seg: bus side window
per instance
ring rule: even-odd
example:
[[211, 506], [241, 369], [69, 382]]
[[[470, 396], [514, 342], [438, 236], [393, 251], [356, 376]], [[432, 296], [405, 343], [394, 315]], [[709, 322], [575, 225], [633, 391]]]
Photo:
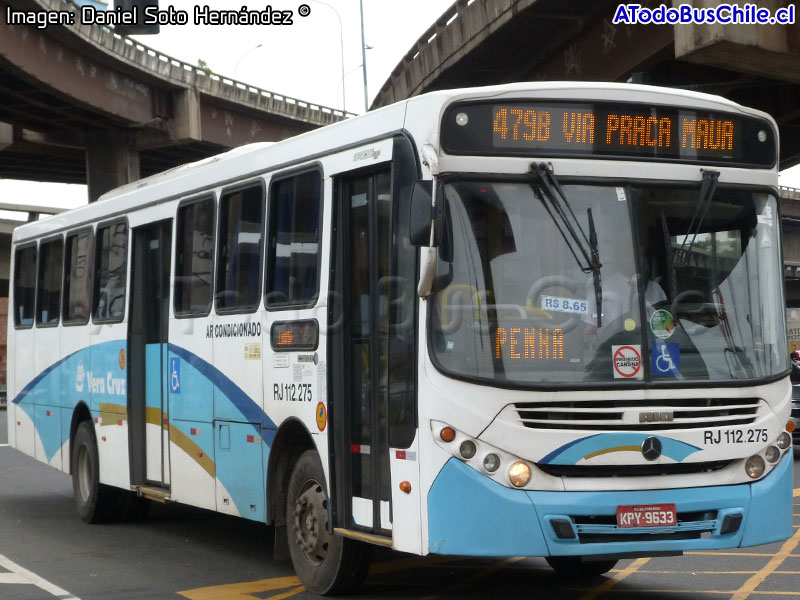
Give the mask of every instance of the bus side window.
[[97, 228], [97, 243], [95, 257], [95, 270], [93, 312], [93, 321], [116, 322], [123, 320], [125, 303], [127, 260], [127, 224], [119, 221]]
[[223, 312], [256, 310], [259, 302], [259, 286], [263, 248], [264, 208], [264, 199], [263, 188], [260, 185], [223, 194], [220, 203], [218, 257], [216, 289], [216, 309]]
[[63, 320], [65, 324], [84, 324], [88, 322], [91, 291], [91, 251], [92, 233], [89, 229], [67, 235], [66, 245], [63, 296]]
[[40, 257], [38, 273], [38, 286], [36, 320], [37, 326], [58, 324], [60, 316], [61, 294], [61, 283], [63, 260], [63, 240], [60, 238], [44, 242], [40, 246]]
[[266, 307], [313, 305], [318, 293], [322, 181], [321, 172], [314, 170], [274, 182], [270, 192], [269, 250], [266, 284]]
[[177, 235], [174, 292], [174, 311], [176, 315], [202, 316], [209, 314], [212, 298], [214, 247], [214, 198], [210, 197], [182, 205], [177, 212]]
[[16, 328], [28, 328], [33, 326], [36, 273], [37, 251], [35, 244], [17, 250], [15, 258], [14, 279], [14, 317]]

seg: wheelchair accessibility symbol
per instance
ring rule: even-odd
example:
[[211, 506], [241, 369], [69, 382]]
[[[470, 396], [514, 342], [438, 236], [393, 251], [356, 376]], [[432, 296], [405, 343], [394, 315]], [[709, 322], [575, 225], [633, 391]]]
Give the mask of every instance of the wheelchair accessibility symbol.
[[680, 376], [680, 347], [678, 343], [669, 343], [659, 340], [653, 342], [651, 355], [652, 371], [653, 375], [670, 376]]
[[180, 375], [180, 358], [171, 358], [170, 361], [170, 374], [169, 372], [170, 389], [172, 393], [180, 393], [181, 382]]

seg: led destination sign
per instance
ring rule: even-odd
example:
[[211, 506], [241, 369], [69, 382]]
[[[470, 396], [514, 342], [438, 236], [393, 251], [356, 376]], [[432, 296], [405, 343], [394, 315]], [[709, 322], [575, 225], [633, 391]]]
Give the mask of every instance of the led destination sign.
[[706, 163], [724, 163], [756, 167], [772, 167], [776, 159], [776, 139], [771, 125], [763, 120], [730, 113], [715, 113], [662, 106], [652, 106], [627, 103], [524, 102], [488, 103], [458, 104], [447, 110], [442, 129], [442, 145], [447, 152], [455, 154], [489, 154], [541, 156], [575, 156], [609, 158], [623, 157]]

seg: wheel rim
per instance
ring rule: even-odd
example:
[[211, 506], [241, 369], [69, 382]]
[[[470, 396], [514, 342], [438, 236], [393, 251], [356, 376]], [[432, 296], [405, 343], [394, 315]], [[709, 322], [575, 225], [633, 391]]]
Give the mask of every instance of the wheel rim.
[[327, 555], [331, 537], [327, 530], [327, 497], [321, 485], [316, 480], [310, 480], [304, 485], [303, 490], [296, 500], [293, 512], [293, 527], [295, 535], [295, 540], [307, 561], [316, 566], [322, 563]]
[[81, 493], [81, 498], [84, 502], [88, 500], [90, 495], [91, 471], [91, 465], [88, 451], [86, 445], [81, 445], [78, 451], [77, 470], [80, 495]]

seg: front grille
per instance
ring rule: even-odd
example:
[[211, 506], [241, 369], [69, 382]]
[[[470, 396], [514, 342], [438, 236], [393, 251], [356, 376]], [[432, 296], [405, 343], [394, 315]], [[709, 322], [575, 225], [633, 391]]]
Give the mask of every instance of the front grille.
[[703, 512], [683, 512], [677, 514], [677, 522], [675, 526], [622, 528], [616, 525], [616, 515], [606, 515], [590, 516], [576, 515], [570, 517], [574, 524], [577, 531], [580, 543], [596, 543], [696, 539], [715, 531], [717, 525], [718, 511], [705, 511]]
[[689, 463], [642, 464], [638, 465], [558, 465], [537, 463], [536, 466], [546, 474], [557, 477], [625, 477], [648, 476], [679, 475], [714, 472], [723, 469], [733, 462], [732, 460], [723, 460], [721, 461], [713, 461]]
[[597, 400], [535, 403], [529, 402], [515, 404], [520, 423], [529, 428], [538, 429], [598, 430], [602, 431], [615, 430], [658, 431], [673, 429], [689, 429], [752, 424], [755, 420], [761, 400], [757, 398], [691, 398], [686, 399], [630, 400]]

